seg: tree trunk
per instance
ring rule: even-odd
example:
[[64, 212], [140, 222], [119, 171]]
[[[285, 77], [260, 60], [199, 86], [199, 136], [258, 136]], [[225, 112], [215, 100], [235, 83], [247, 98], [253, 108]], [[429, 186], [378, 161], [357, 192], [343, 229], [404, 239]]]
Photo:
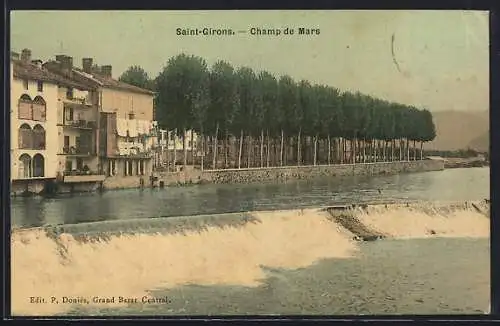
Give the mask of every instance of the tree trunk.
[[284, 150], [284, 156], [283, 161], [284, 159], [284, 165], [287, 166], [289, 165], [289, 156], [290, 148], [293, 152], [293, 149], [291, 145], [289, 144], [292, 142], [291, 138], [287, 137], [284, 140], [284, 147], [283, 152]]
[[362, 156], [363, 154], [363, 158], [362, 162], [365, 163], [366, 163], [366, 139], [363, 139], [363, 151]]
[[343, 138], [341, 137], [340, 136], [338, 142], [339, 142], [338, 146], [339, 150], [339, 163], [342, 164], [343, 164], [344, 154], [344, 149]]
[[186, 137], [186, 130], [184, 127], [183, 132], [183, 169], [184, 173], [186, 171], [187, 163], [187, 154]]
[[269, 134], [269, 130], [266, 130], [267, 147], [266, 148], [266, 167], [269, 167], [270, 165], [270, 143]]
[[402, 149], [403, 142], [402, 144], [403, 140], [401, 139], [399, 139], [399, 161], [402, 161], [403, 160], [402, 156], [403, 152], [403, 147]]
[[228, 168], [229, 166], [228, 160], [229, 144], [229, 132], [226, 128], [225, 132], [224, 147], [224, 168]]
[[241, 169], [242, 150], [243, 148], [243, 130], [241, 130], [240, 133], [239, 151], [238, 158], [238, 169]]
[[350, 152], [349, 150], [350, 155], [349, 158], [349, 162], [350, 164], [354, 164], [355, 162], [355, 154], [354, 156], [355, 150], [355, 141], [356, 140], [352, 139], [350, 141], [349, 139]]
[[382, 159], [383, 157], [382, 161], [385, 162], [386, 162], [386, 144], [387, 144], [386, 140], [383, 140], [382, 143], [383, 148], [382, 149]]
[[406, 139], [406, 149], [407, 157], [407, 161], [410, 161], [410, 152], [409, 141], [410, 140]]
[[284, 131], [282, 128], [281, 133], [281, 137], [280, 154], [280, 166], [283, 166], [283, 154], [284, 138]]
[[251, 148], [252, 144], [252, 136], [247, 136], [247, 154], [247, 168], [250, 168], [250, 160], [252, 152]]
[[194, 132], [192, 128], [190, 131], [190, 136], [191, 148], [190, 153], [191, 151], [191, 162], [193, 166], [195, 165], [194, 148]]
[[200, 157], [201, 171], [205, 170], [204, 169], [204, 159], [205, 153], [204, 148], [205, 150], [204, 143], [204, 135], [203, 130], [202, 128], [200, 132], [201, 142], [201, 159]]
[[417, 153], [416, 142], [417, 141], [413, 140], [413, 150], [414, 154], [413, 152], [414, 156], [413, 154], [414, 158], [414, 161], [418, 160], [417, 159]]
[[174, 145], [173, 162], [173, 171], [176, 172], [176, 168], [177, 152], [177, 129], [175, 129], [174, 132]]
[[264, 131], [265, 130], [261, 129], [260, 150], [260, 167], [263, 168], [264, 166]]
[[330, 165], [331, 163], [331, 139], [329, 134], [327, 139], [328, 151], [327, 158], [328, 160], [327, 165]]
[[392, 163], [395, 159], [395, 141], [396, 140], [392, 139], [391, 144], [391, 161]]
[[218, 138], [219, 126], [219, 122], [216, 123], [216, 128], [214, 136], [213, 150], [212, 165], [212, 169], [216, 169], [217, 158], [218, 146]]
[[[166, 135], [166, 145], [165, 143], [166, 149], [166, 154], [167, 170], [169, 173], [170, 169], [170, 163], [169, 146], [169, 139], [170, 137], [168, 129], [167, 129], [165, 133]], [[160, 155], [162, 155], [161, 159], [163, 163], [163, 153]]]
[[318, 138], [318, 134], [316, 134], [314, 138], [314, 148], [313, 165], [316, 166], [317, 164], [317, 148]]
[[420, 142], [420, 160], [423, 160], [423, 142], [424, 141]]
[[299, 130], [297, 138], [297, 166], [300, 166], [301, 156], [300, 150], [301, 144], [301, 128], [299, 128]]

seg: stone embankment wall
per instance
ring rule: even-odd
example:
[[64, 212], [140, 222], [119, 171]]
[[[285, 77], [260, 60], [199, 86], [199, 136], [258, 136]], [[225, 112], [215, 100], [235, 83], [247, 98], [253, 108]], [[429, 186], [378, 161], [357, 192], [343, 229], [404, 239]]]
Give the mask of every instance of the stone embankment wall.
[[355, 164], [308, 166], [299, 167], [295, 166], [289, 167], [257, 168], [249, 169], [209, 170], [202, 173], [201, 179], [206, 182], [213, 183], [247, 183], [271, 181], [282, 181], [326, 177], [362, 175], [387, 175], [403, 173], [433, 171], [444, 170], [444, 162], [436, 160], [423, 160], [421, 161], [395, 162], [361, 163]]
[[[159, 187], [161, 182], [165, 186], [207, 183], [224, 184], [236, 183], [277, 182], [285, 182], [289, 180], [310, 179], [314, 178], [359, 175], [385, 175], [415, 172], [436, 171], [444, 169], [444, 161], [425, 160], [421, 161], [364, 163], [314, 166], [299, 166], [242, 169], [210, 170], [202, 171], [189, 167], [184, 171], [159, 173], [155, 174], [156, 180], [152, 186], [150, 176], [140, 176], [112, 177], [106, 178], [102, 185], [104, 190], [135, 188], [140, 188], [142, 179], [144, 188]], [[40, 193], [44, 186], [42, 181], [35, 181], [24, 184], [14, 184], [11, 190], [11, 194], [16, 194], [28, 190], [34, 193]], [[101, 187], [96, 183], [94, 184], [76, 184], [71, 187], [67, 185], [59, 187], [59, 192], [80, 192], [95, 191]]]

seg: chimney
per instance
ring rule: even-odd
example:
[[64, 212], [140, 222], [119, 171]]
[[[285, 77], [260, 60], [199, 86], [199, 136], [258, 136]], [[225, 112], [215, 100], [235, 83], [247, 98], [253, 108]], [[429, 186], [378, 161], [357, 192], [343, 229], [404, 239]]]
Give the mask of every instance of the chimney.
[[14, 60], [19, 60], [20, 58], [20, 57], [19, 53], [11, 51], [11, 59]]
[[55, 57], [58, 62], [62, 63], [64, 60], [65, 55], [56, 55], [56, 57]]
[[84, 72], [90, 74], [92, 73], [92, 69], [93, 59], [91, 58], [83, 58], [82, 61], [82, 67]]
[[23, 49], [21, 55], [21, 60], [26, 62], [30, 62], [31, 60], [31, 50], [29, 49]]
[[42, 60], [38, 59], [34, 60], [32, 60], [32, 63], [38, 67], [40, 69], [42, 69], [42, 62], [43, 64]]
[[112, 78], [112, 66], [110, 65], [105, 65], [101, 67], [101, 72], [103, 76], [110, 78]]
[[69, 56], [65, 55], [56, 55], [56, 60], [61, 63], [60, 64], [61, 70], [69, 74], [72, 72], [73, 64], [73, 58]]

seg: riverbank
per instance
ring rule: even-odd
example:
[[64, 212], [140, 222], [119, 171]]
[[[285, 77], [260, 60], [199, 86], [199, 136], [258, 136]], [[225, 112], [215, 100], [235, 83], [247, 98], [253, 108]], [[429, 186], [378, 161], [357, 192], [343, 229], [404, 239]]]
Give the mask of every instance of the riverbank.
[[[328, 165], [308, 166], [297, 166], [258, 168], [226, 169], [210, 170], [201, 171], [188, 166], [185, 171], [173, 172], [155, 173], [157, 180], [152, 184], [153, 187], [172, 186], [179, 186], [195, 184], [228, 184], [270, 182], [284, 182], [294, 180], [300, 180], [327, 177], [334, 177], [364, 175], [390, 175], [404, 173], [409, 173], [433, 171], [439, 171], [444, 169], [444, 165], [443, 161], [427, 160], [420, 161], [388, 162]], [[113, 178], [109, 178], [104, 181], [103, 185], [103, 189], [108, 190], [134, 188], [140, 188], [140, 177], [133, 177]], [[146, 187], [151, 185], [146, 183]]]
[[475, 158], [477, 157], [471, 158], [453, 158], [449, 157], [451, 158], [444, 158], [444, 167], [448, 169], [453, 168], [462, 168], [481, 167], [485, 167], [489, 166], [489, 162], [488, 162], [483, 158]]
[[90, 192], [122, 189], [167, 187], [200, 184], [242, 184], [269, 182], [285, 182], [295, 180], [349, 176], [384, 175], [433, 171], [439, 171], [445, 168], [443, 160], [420, 160], [418, 161], [386, 162], [347, 164], [306, 166], [296, 166], [256, 168], [207, 170], [202, 171], [189, 166], [183, 171], [175, 172], [155, 172], [151, 178], [147, 176], [119, 176], [107, 177], [102, 183], [87, 183], [73, 184], [69, 187], [63, 183], [54, 187], [53, 182], [46, 182], [39, 180], [34, 180], [32, 185], [11, 186], [11, 196], [41, 195], [47, 193], [46, 189], [48, 185], [53, 189], [52, 193]]

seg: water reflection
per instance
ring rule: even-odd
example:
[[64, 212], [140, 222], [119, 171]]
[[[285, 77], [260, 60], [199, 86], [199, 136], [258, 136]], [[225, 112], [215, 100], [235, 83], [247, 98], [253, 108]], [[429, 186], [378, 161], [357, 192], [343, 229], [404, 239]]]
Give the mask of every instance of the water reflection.
[[471, 168], [389, 176], [371, 177], [365, 176], [324, 178], [316, 180], [306, 180], [277, 184], [269, 183], [245, 185], [209, 185], [160, 189], [128, 190], [111, 191], [100, 194], [83, 194], [51, 199], [29, 198], [13, 198], [11, 202], [12, 226], [39, 226], [44, 224], [75, 223], [106, 220], [217, 213], [269, 209], [287, 209], [319, 205], [328, 205], [349, 202], [363, 202], [377, 200], [415, 199], [446, 200], [472, 200], [489, 198], [489, 168]]

